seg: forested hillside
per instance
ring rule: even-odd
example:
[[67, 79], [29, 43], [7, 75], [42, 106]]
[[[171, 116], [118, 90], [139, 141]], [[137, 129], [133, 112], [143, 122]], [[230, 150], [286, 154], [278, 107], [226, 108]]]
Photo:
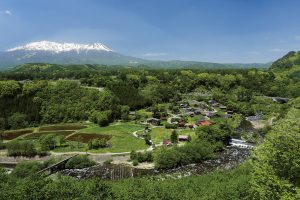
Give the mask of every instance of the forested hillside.
[[[28, 67], [29, 71], [19, 71], [0, 74], [1, 79], [0, 86], [2, 106], [0, 116], [5, 128], [13, 127], [8, 121], [17, 120], [24, 121], [15, 127], [22, 127], [26, 124], [31, 125], [42, 123], [48, 123], [87, 120], [96, 111], [110, 111], [102, 117], [109, 121], [119, 118], [121, 106], [129, 106], [130, 110], [167, 102], [174, 102], [185, 94], [195, 92], [212, 95], [214, 99], [222, 101], [232, 109], [248, 115], [260, 110], [271, 112], [273, 108], [261, 106], [258, 96], [277, 96], [293, 98], [299, 96], [299, 79], [295, 71], [274, 72], [270, 70], [215, 70], [211, 71], [190, 69], [176, 70], [166, 70], [123, 68], [112, 69], [104, 68], [95, 69], [91, 66], [69, 66], [65, 67], [43, 64], [28, 65], [19, 67], [22, 69]], [[106, 89], [102, 92], [84, 88], [84, 86], [102, 87]], [[66, 80], [57, 80], [62, 78]]]

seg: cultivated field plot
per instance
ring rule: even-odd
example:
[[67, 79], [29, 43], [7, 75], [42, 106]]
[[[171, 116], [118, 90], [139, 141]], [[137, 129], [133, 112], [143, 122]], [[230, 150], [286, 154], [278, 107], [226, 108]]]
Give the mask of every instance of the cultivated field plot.
[[73, 135], [71, 135], [71, 136], [67, 138], [67, 140], [80, 142], [85, 143], [89, 143], [91, 140], [96, 139], [103, 139], [110, 140], [112, 136], [110, 135], [104, 135], [92, 133], [77, 133]]
[[128, 134], [132, 135], [132, 132], [144, 129], [144, 126], [138, 125], [139, 124], [129, 123], [119, 122], [110, 125], [106, 127], [100, 127], [96, 125], [80, 130], [79, 132], [90, 133], [95, 133], [99, 134], [117, 136], [121, 136], [128, 135]]
[[28, 134], [33, 132], [33, 129], [20, 129], [22, 130], [17, 130], [5, 131], [3, 137], [4, 140], [11, 140], [23, 135]]
[[67, 136], [75, 132], [76, 131], [70, 130], [63, 130], [61, 131], [56, 131], [50, 132], [52, 131], [42, 132], [36, 132], [28, 135], [23, 138], [28, 139], [38, 139], [42, 136], [44, 135], [53, 134], [59, 136], [57, 135], [62, 135], [66, 137]]
[[56, 125], [44, 126], [40, 127], [39, 130], [40, 132], [45, 131], [52, 131], [69, 130], [77, 130], [82, 129], [87, 127], [87, 126], [80, 124], [59, 124], [61, 125]]

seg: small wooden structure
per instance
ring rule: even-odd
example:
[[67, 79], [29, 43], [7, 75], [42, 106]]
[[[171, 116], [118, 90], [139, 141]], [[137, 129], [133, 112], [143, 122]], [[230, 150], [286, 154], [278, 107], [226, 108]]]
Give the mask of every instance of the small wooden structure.
[[189, 136], [185, 135], [179, 135], [178, 138], [179, 141], [189, 141]]
[[72, 158], [78, 155], [79, 154], [74, 154], [76, 155], [73, 155], [56, 163], [48, 167], [43, 169], [36, 173], [39, 174], [45, 173], [49, 175], [50, 175], [58, 171], [65, 169], [65, 166], [68, 161]]

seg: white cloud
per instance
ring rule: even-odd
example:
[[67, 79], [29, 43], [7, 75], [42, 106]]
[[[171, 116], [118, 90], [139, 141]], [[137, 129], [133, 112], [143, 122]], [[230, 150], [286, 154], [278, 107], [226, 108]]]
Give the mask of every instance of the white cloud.
[[165, 53], [144, 53], [146, 54], [142, 54], [141, 56], [148, 57], [155, 57], [168, 55]]
[[13, 13], [9, 10], [3, 10], [5, 11], [0, 11], [1, 14], [4, 15], [11, 16], [12, 14]]

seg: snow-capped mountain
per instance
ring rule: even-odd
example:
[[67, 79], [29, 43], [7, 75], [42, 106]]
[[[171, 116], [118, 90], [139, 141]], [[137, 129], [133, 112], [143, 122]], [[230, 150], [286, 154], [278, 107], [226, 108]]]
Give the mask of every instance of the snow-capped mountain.
[[143, 64], [155, 67], [184, 67], [186, 66], [210, 68], [238, 68], [250, 66], [257, 68], [269, 66], [269, 64], [228, 64], [212, 63], [189, 61], [181, 61], [177, 60], [171, 61], [152, 61], [124, 55], [118, 53], [101, 43], [86, 44], [66, 43], [60, 43], [48, 41], [42, 41], [38, 42], [33, 42], [25, 45], [12, 48], [2, 52], [0, 50], [0, 70], [5, 69], [12, 68], [20, 64], [31, 63], [39, 63], [62, 64], [93, 64], [116, 65], [138, 65]]
[[130, 65], [139, 63], [144, 60], [137, 58], [123, 55], [116, 52], [111, 49], [103, 44], [99, 43], [88, 44], [66, 43], [60, 43], [48, 41], [40, 41], [38, 42], [33, 42], [25, 45], [12, 48], [0, 53], [0, 68], [10, 68], [15, 66], [19, 64], [30, 63], [41, 63], [64, 64], [94, 64], [117, 65]]
[[11, 49], [8, 49], [7, 52], [20, 51], [18, 50], [33, 51], [52, 51], [56, 53], [66, 52], [71, 51], [78, 51], [76, 52], [84, 51], [88, 51], [92, 50], [97, 51], [105, 51], [110, 52], [113, 50], [100, 43], [86, 44], [66, 43], [61, 43], [46, 41], [41, 41], [39, 42], [34, 42], [27, 44], [23, 46], [19, 46]]

